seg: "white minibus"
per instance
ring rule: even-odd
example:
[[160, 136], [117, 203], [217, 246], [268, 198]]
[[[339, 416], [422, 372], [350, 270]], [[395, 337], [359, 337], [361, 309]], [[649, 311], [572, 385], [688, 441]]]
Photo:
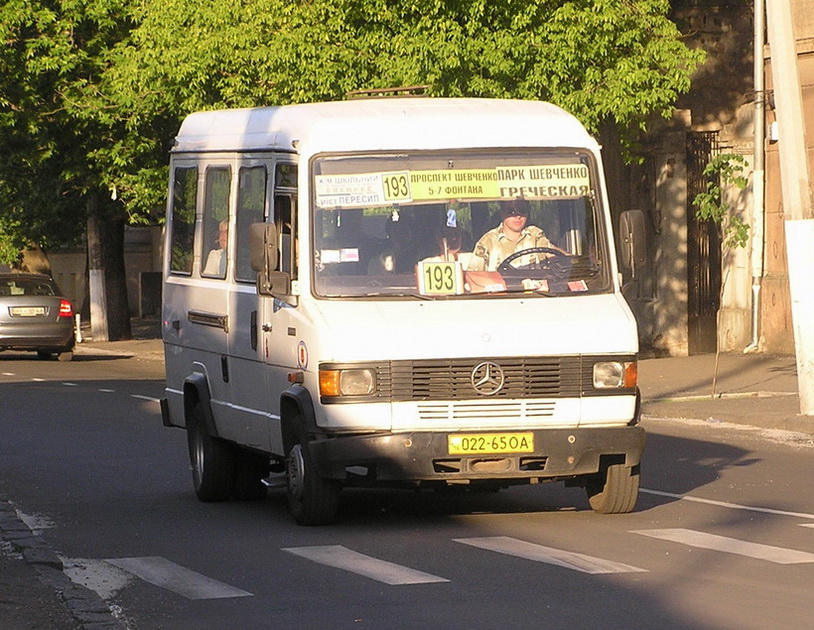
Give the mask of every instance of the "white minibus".
[[285, 485], [292, 514], [300, 525], [326, 524], [335, 519], [343, 486], [490, 489], [554, 480], [585, 489], [591, 508], [600, 513], [629, 513], [637, 501], [644, 436], [639, 420], [636, 323], [622, 295], [599, 146], [574, 117], [549, 103], [511, 100], [380, 97], [337, 102], [202, 112], [187, 116], [172, 147], [164, 256], [163, 323], [167, 383], [161, 410], [165, 426], [186, 428], [195, 493], [201, 501], [262, 499], [269, 485]]

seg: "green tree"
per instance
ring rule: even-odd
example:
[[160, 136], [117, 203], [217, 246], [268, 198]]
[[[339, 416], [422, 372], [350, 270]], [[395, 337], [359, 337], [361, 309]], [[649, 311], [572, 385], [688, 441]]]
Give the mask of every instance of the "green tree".
[[[34, 243], [45, 250], [79, 241], [89, 220], [100, 227], [100, 238], [116, 244], [125, 224], [121, 205], [111, 201], [103, 173], [93, 159], [94, 152], [110, 140], [112, 127], [104, 124], [85, 110], [86, 105], [79, 97], [87, 85], [97, 81], [107, 65], [108, 53], [114, 44], [123, 40], [133, 23], [127, 18], [127, 0], [10, 0], [0, 5], [0, 35], [4, 44], [0, 51], [0, 142], [4, 149], [0, 164], [0, 240], [5, 261], [13, 264], [21, 247]], [[107, 285], [107, 329], [114, 339], [130, 336], [122, 247], [97, 248], [104, 256], [89, 265], [102, 271]]]
[[[704, 169], [703, 174], [707, 180], [706, 189], [695, 196], [692, 202], [696, 209], [696, 216], [700, 221], [712, 221], [721, 232], [721, 260], [726, 261], [733, 249], [747, 247], [749, 226], [735, 211], [727, 200], [727, 193], [731, 190], [742, 190], [748, 185], [748, 179], [742, 174], [747, 164], [745, 158], [737, 154], [725, 153], [713, 157]], [[715, 397], [720, 353], [720, 345], [716, 339], [716, 354], [710, 396]], [[718, 302], [719, 306], [716, 318], [720, 325], [720, 311], [730, 270], [728, 265], [721, 284]]]
[[576, 114], [594, 133], [607, 121], [616, 125], [629, 143], [654, 115], [670, 116], [677, 96], [690, 88], [690, 77], [705, 53], [687, 49], [676, 26], [666, 16], [670, 4], [665, 0], [582, 0], [575, 2], [544, 0], [409, 0], [314, 0], [298, 3], [281, 0], [144, 0], [132, 35], [116, 48], [112, 65], [104, 76], [96, 107], [114, 119], [123, 119], [131, 135], [106, 148], [105, 163], [116, 165], [141, 164], [139, 170], [120, 168], [111, 173], [128, 204], [154, 203], [147, 191], [163, 178], [163, 159], [150, 166], [147, 156], [165, 155], [167, 135], [150, 135], [194, 110], [343, 99], [350, 90], [426, 84], [433, 96], [468, 96], [549, 100]]
[[[182, 118], [193, 110], [343, 99], [350, 90], [425, 84], [430, 95], [538, 99], [553, 101], [572, 112], [594, 131], [612, 122], [630, 142], [653, 115], [670, 115], [677, 95], [689, 89], [691, 76], [704, 54], [687, 48], [668, 16], [668, 0], [405, 0], [139, 0], [8, 0], [0, 6], [0, 33], [6, 46], [0, 52], [0, 141], [10, 149], [0, 163], [0, 241], [14, 245], [27, 240], [51, 246], [79, 238], [86, 217], [102, 223], [101, 240], [114, 243], [124, 221], [148, 221], [160, 215], [165, 191], [167, 150]], [[118, 290], [108, 299], [127, 305]], [[119, 275], [117, 262], [108, 266]]]

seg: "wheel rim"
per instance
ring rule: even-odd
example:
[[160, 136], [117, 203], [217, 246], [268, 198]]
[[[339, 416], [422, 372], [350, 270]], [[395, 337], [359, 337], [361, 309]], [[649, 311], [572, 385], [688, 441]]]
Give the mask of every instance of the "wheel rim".
[[205, 458], [203, 441], [197, 431], [195, 431], [193, 437], [192, 452], [194, 469], [199, 479], [202, 478], [204, 466], [204, 458]]
[[305, 466], [301, 444], [296, 444], [290, 451], [288, 459], [288, 489], [290, 494], [298, 500], [302, 498], [304, 486]]

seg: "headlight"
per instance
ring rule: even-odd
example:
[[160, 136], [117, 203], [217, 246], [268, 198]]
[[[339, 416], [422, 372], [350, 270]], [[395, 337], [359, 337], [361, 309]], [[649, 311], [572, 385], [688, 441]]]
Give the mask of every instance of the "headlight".
[[593, 371], [593, 386], [597, 389], [603, 389], [624, 388], [631, 389], [635, 387], [637, 383], [637, 362], [630, 362], [608, 361], [594, 364]]
[[376, 378], [374, 369], [351, 369], [343, 370], [321, 370], [319, 373], [320, 395], [328, 397], [345, 396], [361, 396], [374, 394], [376, 387]]

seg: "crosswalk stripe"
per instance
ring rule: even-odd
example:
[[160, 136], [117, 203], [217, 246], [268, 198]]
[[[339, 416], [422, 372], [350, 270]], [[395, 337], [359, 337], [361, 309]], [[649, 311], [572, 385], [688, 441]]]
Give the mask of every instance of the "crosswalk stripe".
[[646, 572], [648, 570], [633, 566], [587, 555], [544, 546], [505, 536], [475, 538], [453, 539], [457, 542], [475, 547], [525, 559], [554, 565], [590, 574], [631, 573], [636, 572]]
[[761, 507], [744, 505], [721, 501], [714, 500], [691, 496], [641, 488], [639, 492], [660, 496], [684, 500], [690, 502], [694, 502], [721, 507], [776, 515], [793, 517], [814, 520], [814, 514], [810, 513], [794, 512]]
[[670, 529], [636, 530], [629, 532], [654, 538], [683, 544], [694, 547], [719, 551], [758, 559], [780, 564], [814, 563], [814, 554], [796, 550], [745, 541], [737, 539], [686, 529], [676, 528]]
[[192, 600], [216, 599], [251, 596], [252, 593], [236, 588], [185, 568], [161, 557], [129, 558], [105, 559], [106, 562], [122, 569], [154, 585], [171, 591]]
[[321, 564], [345, 570], [391, 585], [417, 584], [447, 582], [447, 579], [368, 556], [351, 550], [339, 545], [286, 548], [282, 550]]

